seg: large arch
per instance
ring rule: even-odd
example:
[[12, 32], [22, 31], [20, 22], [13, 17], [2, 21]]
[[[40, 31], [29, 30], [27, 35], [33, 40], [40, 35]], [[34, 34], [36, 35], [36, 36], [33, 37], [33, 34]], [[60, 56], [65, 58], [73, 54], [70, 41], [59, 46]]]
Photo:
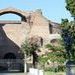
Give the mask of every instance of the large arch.
[[21, 17], [21, 20], [26, 22], [26, 18], [24, 14], [22, 13], [25, 13], [20, 10], [13, 8], [7, 8], [5, 9], [0, 10], [0, 16], [4, 14], [12, 13], [17, 15]]
[[4, 55], [4, 59], [16, 59], [16, 55], [13, 53], [7, 53]]

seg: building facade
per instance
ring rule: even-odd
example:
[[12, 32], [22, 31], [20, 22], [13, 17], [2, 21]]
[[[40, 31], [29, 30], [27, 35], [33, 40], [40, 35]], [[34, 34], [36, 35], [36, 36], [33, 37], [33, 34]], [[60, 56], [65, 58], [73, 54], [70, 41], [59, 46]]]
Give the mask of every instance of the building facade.
[[26, 11], [13, 8], [8, 8], [4, 9], [1, 9], [0, 12], [0, 16], [5, 14], [9, 14], [10, 13], [15, 14], [19, 16], [20, 16], [21, 20], [22, 21], [12, 21], [8, 20], [10, 21], [4, 20], [5, 21], [1, 20], [0, 21], [0, 59], [23, 59], [23, 53], [20, 48], [21, 48], [22, 43], [28, 38], [30, 38], [34, 37], [38, 38], [40, 37], [40, 40], [39, 38], [40, 42], [41, 46], [43, 46], [49, 43], [54, 39], [60, 38], [60, 28], [58, 23], [51, 22], [51, 21], [44, 17], [41, 11], [42, 10], [37, 9], [39, 10], [33, 11]]

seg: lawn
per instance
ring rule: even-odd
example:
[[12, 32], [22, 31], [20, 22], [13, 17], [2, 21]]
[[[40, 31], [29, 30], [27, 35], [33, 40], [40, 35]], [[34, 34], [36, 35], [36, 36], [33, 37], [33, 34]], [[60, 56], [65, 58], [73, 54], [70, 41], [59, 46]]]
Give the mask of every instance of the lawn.
[[57, 73], [53, 72], [46, 71], [44, 74], [45, 75], [66, 75], [65, 72], [55, 72]]

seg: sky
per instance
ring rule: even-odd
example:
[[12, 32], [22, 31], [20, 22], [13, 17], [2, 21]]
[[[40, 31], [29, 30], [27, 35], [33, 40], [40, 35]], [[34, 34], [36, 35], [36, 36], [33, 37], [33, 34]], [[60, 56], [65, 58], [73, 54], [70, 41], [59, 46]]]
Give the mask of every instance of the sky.
[[[72, 20], [70, 13], [66, 10], [65, 5], [66, 5], [65, 0], [0, 0], [0, 9], [9, 8], [7, 7], [12, 7], [22, 10], [31, 11], [35, 11], [37, 9], [41, 9], [44, 16], [50, 20], [54, 22], [61, 23], [61, 19], [69, 18], [67, 19]], [[14, 19], [20, 19], [20, 17], [16, 15], [12, 14], [6, 14], [1, 16], [0, 15], [0, 20], [7, 19], [11, 19], [9, 20]]]

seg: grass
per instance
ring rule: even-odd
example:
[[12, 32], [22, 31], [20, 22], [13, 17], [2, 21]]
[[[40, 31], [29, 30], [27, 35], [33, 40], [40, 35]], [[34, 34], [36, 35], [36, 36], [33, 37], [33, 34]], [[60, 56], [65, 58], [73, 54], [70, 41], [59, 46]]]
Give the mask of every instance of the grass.
[[65, 72], [55, 72], [57, 73], [53, 72], [46, 71], [44, 74], [45, 75], [66, 75]]

